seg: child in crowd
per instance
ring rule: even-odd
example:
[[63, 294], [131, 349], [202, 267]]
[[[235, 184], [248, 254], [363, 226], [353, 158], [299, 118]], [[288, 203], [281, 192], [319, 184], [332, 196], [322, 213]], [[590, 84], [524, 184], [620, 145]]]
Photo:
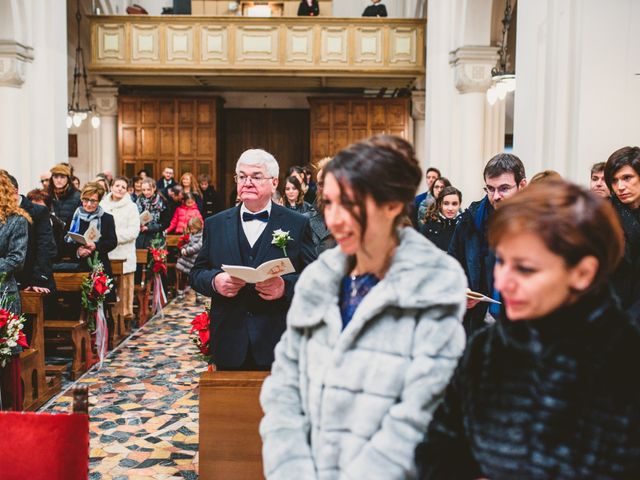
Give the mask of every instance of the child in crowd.
[[201, 224], [203, 220], [196, 201], [195, 196], [191, 193], [184, 193], [183, 198], [183, 205], [178, 206], [166, 231], [167, 234], [174, 232], [179, 234], [186, 233], [188, 221], [194, 218], [199, 218]]
[[[180, 300], [184, 299], [184, 292], [188, 276], [199, 252], [202, 247], [203, 225], [202, 219], [197, 217], [193, 217], [188, 221], [187, 230], [189, 234], [189, 241], [180, 251], [181, 256], [177, 261], [176, 265], [178, 277], [178, 286], [177, 299]], [[201, 299], [201, 295], [196, 292], [196, 303], [200, 303]]]

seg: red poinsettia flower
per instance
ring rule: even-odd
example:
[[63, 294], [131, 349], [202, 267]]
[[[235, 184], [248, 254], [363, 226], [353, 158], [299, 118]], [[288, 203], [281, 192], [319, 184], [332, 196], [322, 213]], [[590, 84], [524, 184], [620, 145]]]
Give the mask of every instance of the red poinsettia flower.
[[108, 285], [107, 284], [108, 279], [106, 275], [99, 275], [95, 277], [94, 282], [94, 290], [99, 294], [97, 295], [102, 295], [106, 293], [109, 289]]
[[29, 347], [26, 336], [22, 331], [21, 329], [18, 333], [18, 337], [17, 344], [25, 348], [27, 348]]
[[189, 234], [185, 234], [181, 236], [180, 235], [177, 245], [178, 249], [181, 249], [187, 245], [189, 241]]
[[11, 316], [10, 312], [4, 309], [0, 309], [0, 328], [3, 328], [8, 322]]
[[210, 333], [209, 329], [202, 329], [204, 330], [199, 330], [198, 334], [200, 339], [202, 343], [202, 345], [206, 345], [209, 341], [210, 337]]
[[161, 272], [165, 274], [167, 274], [167, 268], [166, 264], [159, 262], [154, 262], [152, 267], [152, 271], [155, 273], [159, 273]]
[[195, 317], [191, 322], [192, 326], [190, 333], [193, 333], [194, 331], [207, 330], [208, 332], [209, 324], [209, 318], [207, 313], [203, 312]]

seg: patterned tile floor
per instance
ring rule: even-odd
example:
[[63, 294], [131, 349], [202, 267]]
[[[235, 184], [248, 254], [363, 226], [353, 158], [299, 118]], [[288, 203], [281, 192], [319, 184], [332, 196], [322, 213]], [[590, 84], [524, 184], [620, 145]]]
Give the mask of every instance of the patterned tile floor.
[[[194, 357], [196, 350], [188, 336], [191, 319], [204, 308], [196, 305], [192, 294], [182, 303], [171, 303], [164, 308], [164, 318], [157, 316], [136, 332], [108, 356], [99, 372], [95, 367], [80, 378], [79, 383], [88, 385], [90, 390], [90, 480], [154, 479], [198, 479], [198, 380], [201, 373], [206, 370], [206, 364]], [[51, 401], [42, 411], [70, 412], [71, 396], [68, 390]]]

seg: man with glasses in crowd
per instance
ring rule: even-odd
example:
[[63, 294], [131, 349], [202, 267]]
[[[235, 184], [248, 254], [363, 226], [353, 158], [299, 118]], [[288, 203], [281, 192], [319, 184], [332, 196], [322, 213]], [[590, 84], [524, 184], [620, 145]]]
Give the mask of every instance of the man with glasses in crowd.
[[[279, 167], [275, 158], [264, 150], [252, 149], [244, 152], [237, 161], [235, 179], [237, 186], [237, 194], [242, 203], [206, 219], [202, 248], [190, 273], [190, 284], [197, 291], [212, 298], [210, 317], [210, 350], [213, 362], [219, 370], [269, 370], [274, 358], [273, 350], [286, 328], [286, 316], [293, 294], [295, 284], [300, 273], [316, 256], [308, 218], [271, 202], [271, 197], [278, 184]], [[287, 256], [297, 272], [253, 284], [249, 284], [222, 271], [222, 265], [257, 267], [267, 261]], [[276, 230], [288, 232], [289, 239], [284, 249], [272, 243]]]
[[[448, 253], [457, 259], [464, 269], [471, 290], [499, 300], [499, 296], [493, 285], [493, 271], [495, 263], [495, 255], [489, 248], [487, 238], [487, 224], [493, 212], [501, 206], [501, 202], [511, 197], [527, 185], [524, 165], [518, 157], [512, 154], [502, 153], [493, 157], [486, 165], [483, 174], [486, 195], [482, 200], [472, 203], [462, 216], [456, 228], [449, 246]], [[471, 299], [467, 299], [467, 311], [464, 318], [464, 326], [468, 336], [491, 321], [499, 314], [500, 305]]]

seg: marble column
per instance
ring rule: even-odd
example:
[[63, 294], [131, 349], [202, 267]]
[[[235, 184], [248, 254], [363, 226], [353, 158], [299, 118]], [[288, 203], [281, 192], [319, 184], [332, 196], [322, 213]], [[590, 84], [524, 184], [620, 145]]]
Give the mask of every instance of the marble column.
[[117, 133], [117, 123], [118, 103], [117, 99], [118, 91], [117, 87], [109, 86], [97, 86], [92, 89], [92, 95], [94, 99], [97, 111], [100, 116], [101, 122], [100, 127], [95, 130], [94, 136], [95, 142], [94, 154], [97, 161], [96, 163], [97, 171], [110, 171], [115, 175], [122, 173], [118, 170]]
[[454, 73], [454, 84], [458, 92], [456, 119], [453, 127], [455, 140], [460, 145], [457, 151], [450, 161], [450, 172], [444, 174], [449, 174], [454, 185], [462, 191], [467, 203], [482, 196], [482, 172], [487, 161], [486, 152], [486, 138], [491, 135], [487, 129], [494, 126], [486, 123], [485, 111], [488, 106], [486, 99], [486, 91], [491, 84], [491, 69], [495, 66], [498, 56], [495, 46], [464, 46], [451, 52], [449, 61]]
[[[425, 90], [413, 90], [411, 99], [412, 103], [411, 115], [413, 120], [413, 144], [417, 159], [420, 161], [423, 172], [429, 167], [425, 163], [425, 155], [426, 151], [425, 140]], [[423, 191], [425, 187], [425, 180], [423, 175], [422, 181], [418, 191]]]

